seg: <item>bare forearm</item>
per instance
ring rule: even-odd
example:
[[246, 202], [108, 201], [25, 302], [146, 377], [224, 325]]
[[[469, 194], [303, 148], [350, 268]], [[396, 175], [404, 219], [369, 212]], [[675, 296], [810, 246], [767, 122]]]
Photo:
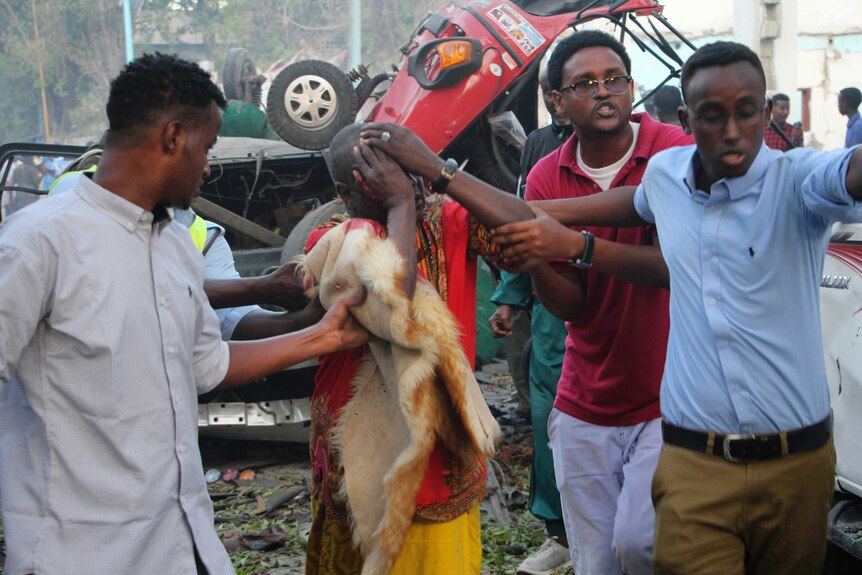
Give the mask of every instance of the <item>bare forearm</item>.
[[218, 309], [248, 305], [271, 304], [294, 310], [302, 308], [307, 303], [302, 291], [302, 287], [298, 279], [293, 286], [286, 286], [284, 282], [271, 275], [243, 278], [219, 279], [205, 279], [204, 290], [213, 308]]
[[[495, 188], [466, 172], [458, 171], [447, 187], [446, 192], [449, 196], [456, 200], [476, 218], [478, 222], [487, 228], [492, 229], [505, 223], [533, 218], [534, 214], [526, 203], [516, 196]], [[423, 175], [429, 181], [435, 181], [443, 167], [443, 160], [439, 164]]]
[[308, 359], [333, 351], [337, 347], [337, 343], [332, 341], [333, 333], [324, 331], [319, 324], [294, 333], [252, 341], [232, 341], [228, 343], [230, 347], [230, 363], [227, 374], [218, 388], [222, 389], [244, 385]]
[[546, 262], [530, 271], [537, 295], [542, 305], [556, 317], [568, 321], [575, 319], [583, 309], [583, 290], [577, 277], [568, 278], [554, 271]]
[[262, 309], [258, 309], [250, 312], [240, 320], [233, 332], [231, 340], [249, 340], [266, 338], [298, 331], [311, 325], [320, 319], [321, 314], [312, 314], [306, 309], [293, 312], [275, 312]]
[[230, 279], [205, 279], [204, 284], [204, 290], [209, 300], [211, 306], [215, 309], [221, 309], [229, 307], [237, 307], [245, 305], [254, 305], [258, 303], [257, 295], [257, 282], [258, 278], [234, 278]]
[[635, 209], [633, 199], [636, 187], [632, 186], [626, 186], [612, 189], [585, 197], [555, 200], [542, 200], [529, 203], [538, 207], [563, 224], [569, 226], [634, 227], [645, 225], [645, 221], [640, 217]]
[[406, 273], [402, 281], [402, 286], [408, 298], [412, 299], [415, 291], [417, 267], [416, 240], [416, 220], [415, 205], [412, 201], [397, 205], [388, 210], [387, 217], [387, 229], [390, 240], [394, 242], [399, 252], [405, 260]]
[[[669, 273], [660, 249], [659, 245], [647, 246], [626, 244], [594, 238], [593, 267], [600, 272], [630, 283], [652, 287], [669, 288]], [[571, 259], [576, 259], [582, 255], [584, 250], [584, 241], [582, 232], [572, 230], [566, 243], [567, 256]]]

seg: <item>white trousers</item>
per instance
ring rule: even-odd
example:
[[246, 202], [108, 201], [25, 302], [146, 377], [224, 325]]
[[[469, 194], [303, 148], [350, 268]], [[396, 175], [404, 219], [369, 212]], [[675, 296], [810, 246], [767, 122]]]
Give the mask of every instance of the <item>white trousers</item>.
[[557, 484], [560, 493], [565, 526], [572, 553], [577, 575], [651, 575], [655, 516], [651, 498], [651, 483], [657, 464], [662, 442], [660, 418], [635, 425], [615, 427], [590, 424], [554, 409], [551, 413], [548, 424]]

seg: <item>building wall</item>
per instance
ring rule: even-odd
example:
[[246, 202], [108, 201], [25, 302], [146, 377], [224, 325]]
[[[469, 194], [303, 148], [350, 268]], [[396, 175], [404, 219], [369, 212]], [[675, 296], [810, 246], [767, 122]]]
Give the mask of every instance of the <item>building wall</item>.
[[[810, 129], [806, 133], [806, 143], [824, 149], [834, 149], [843, 145], [846, 121], [837, 111], [837, 95], [840, 89], [850, 86], [862, 87], [862, 0], [713, 0], [709, 2], [686, 0], [661, 0], [667, 19], [697, 46], [719, 39], [741, 41], [759, 53], [767, 69], [769, 92], [782, 91], [791, 96], [790, 122], [801, 120], [802, 99], [798, 89], [810, 89]], [[663, 68], [637, 50], [631, 48], [635, 80], [642, 86], [650, 87], [664, 78]], [[777, 13], [777, 24], [769, 24], [767, 15], [775, 17]], [[679, 53], [686, 58], [691, 52], [682, 47]]]

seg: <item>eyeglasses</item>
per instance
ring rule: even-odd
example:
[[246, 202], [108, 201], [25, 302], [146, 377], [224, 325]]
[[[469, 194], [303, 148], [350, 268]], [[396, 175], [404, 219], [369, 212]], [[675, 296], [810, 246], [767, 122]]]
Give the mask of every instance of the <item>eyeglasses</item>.
[[583, 99], [589, 99], [594, 97], [598, 94], [599, 84], [603, 84], [608, 92], [612, 95], [622, 95], [628, 91], [632, 78], [629, 74], [609, 77], [603, 80], [586, 79], [561, 88], [560, 93], [570, 88], [576, 97]]
[[733, 117], [737, 125], [741, 128], [749, 128], [754, 126], [759, 122], [763, 120], [761, 116], [767, 102], [763, 101], [758, 105], [751, 104], [742, 106], [731, 114], [727, 113], [723, 110], [715, 108], [710, 108], [705, 111], [695, 114], [694, 117], [705, 129], [712, 131], [719, 131], [724, 129], [730, 117]]

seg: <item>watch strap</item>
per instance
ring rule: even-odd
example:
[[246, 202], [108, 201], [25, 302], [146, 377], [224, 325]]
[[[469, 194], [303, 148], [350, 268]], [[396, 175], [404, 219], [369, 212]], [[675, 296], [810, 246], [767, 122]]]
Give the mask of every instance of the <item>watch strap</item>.
[[584, 249], [581, 255], [577, 258], [568, 260], [568, 264], [573, 267], [580, 269], [589, 269], [593, 264], [594, 241], [594, 237], [592, 233], [586, 230], [581, 230], [585, 241]]
[[450, 182], [454, 177], [458, 170], [458, 162], [453, 158], [448, 158], [445, 162], [440, 174], [436, 180], [431, 185], [431, 190], [438, 193], [444, 192]]

